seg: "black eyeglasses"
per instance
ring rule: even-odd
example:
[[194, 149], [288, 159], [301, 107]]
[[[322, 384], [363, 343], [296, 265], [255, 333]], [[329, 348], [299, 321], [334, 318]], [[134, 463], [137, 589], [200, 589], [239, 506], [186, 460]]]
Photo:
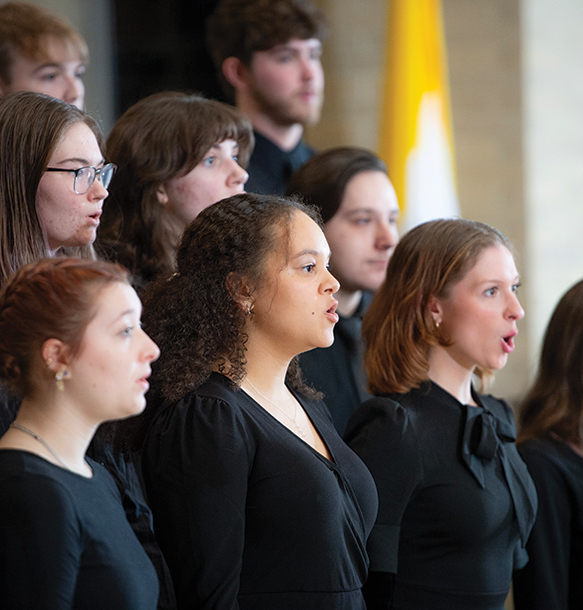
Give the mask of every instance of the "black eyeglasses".
[[67, 172], [75, 174], [74, 183], [74, 191], [78, 194], [85, 194], [90, 190], [96, 178], [99, 178], [103, 186], [107, 189], [117, 168], [116, 164], [110, 163], [99, 169], [92, 166], [83, 167], [76, 169], [46, 168], [46, 172]]

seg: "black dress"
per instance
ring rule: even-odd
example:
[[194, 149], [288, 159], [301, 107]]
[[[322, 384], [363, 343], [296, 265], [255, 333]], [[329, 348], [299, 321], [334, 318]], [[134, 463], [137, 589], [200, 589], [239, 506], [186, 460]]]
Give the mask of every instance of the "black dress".
[[366, 540], [376, 517], [377, 497], [372, 477], [360, 459], [348, 448], [336, 432], [324, 403], [299, 399], [334, 460], [329, 461], [275, 419], [243, 391], [234, 391], [228, 379], [216, 373], [201, 387], [158, 415], [147, 436], [143, 453], [143, 471], [154, 516], [157, 537], [173, 577], [179, 608], [278, 610], [358, 610], [366, 608], [360, 591], [367, 574]]
[[62, 610], [74, 608], [81, 610], [156, 610], [158, 595], [158, 584], [155, 570], [128, 523], [114, 481], [103, 467], [88, 459], [94, 473], [92, 478], [87, 478], [59, 467], [36, 455], [25, 451], [2, 449], [0, 453], [0, 609]]
[[[513, 416], [507, 404], [490, 396], [474, 396], [479, 407], [465, 406], [436, 384], [428, 382], [406, 394], [373, 398], [362, 405], [349, 422], [346, 439], [371, 470], [379, 491], [379, 514], [368, 544], [372, 573], [395, 573], [392, 605], [378, 606], [407, 610], [503, 610], [514, 568], [522, 567], [528, 559], [524, 547], [536, 514], [536, 494], [532, 480], [516, 449]], [[371, 599], [383, 594], [372, 589]]]
[[535, 524], [527, 545], [530, 560], [526, 567], [515, 574], [513, 590], [516, 610], [581, 610], [583, 606], [583, 458], [576, 453], [565, 443], [557, 439], [548, 438], [531, 440], [519, 445], [519, 451], [526, 463], [535, 483], [539, 499], [539, 508]]

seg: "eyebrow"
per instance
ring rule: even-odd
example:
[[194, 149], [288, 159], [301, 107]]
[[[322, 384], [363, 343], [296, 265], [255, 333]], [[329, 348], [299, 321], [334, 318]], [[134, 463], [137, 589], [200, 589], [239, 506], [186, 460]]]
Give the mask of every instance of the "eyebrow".
[[[55, 162], [55, 164], [69, 163], [73, 163], [74, 162], [83, 164], [83, 166], [92, 166], [90, 161], [88, 159], [84, 158], [76, 157], [71, 157], [73, 158], [68, 158], [58, 161]], [[95, 167], [97, 167], [104, 164], [106, 160], [102, 159], [101, 160]]]
[[131, 315], [136, 313], [136, 309], [134, 308], [130, 308], [120, 313], [120, 315], [114, 320], [113, 324], [114, 324], [118, 323], [121, 319], [128, 315]]
[[[324, 256], [323, 252], [311, 249], [306, 249], [294, 255], [292, 258], [295, 259], [299, 258], [305, 255], [312, 255], [316, 257], [320, 256]], [[327, 258], [329, 258], [331, 253], [327, 253]]]

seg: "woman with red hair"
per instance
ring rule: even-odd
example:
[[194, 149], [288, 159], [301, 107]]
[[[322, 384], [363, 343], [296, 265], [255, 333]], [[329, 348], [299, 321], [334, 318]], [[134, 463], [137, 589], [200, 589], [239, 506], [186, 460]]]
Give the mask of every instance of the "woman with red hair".
[[84, 455], [97, 427], [103, 422], [139, 414], [144, 408], [151, 362], [159, 356], [159, 349], [140, 327], [141, 304], [122, 267], [107, 263], [66, 258], [45, 260], [22, 267], [6, 284], [0, 297], [0, 380], [23, 398], [17, 416], [0, 441], [0, 567], [3, 584], [0, 588], [0, 608], [107, 608], [144, 610], [156, 608], [158, 593], [157, 574], [127, 521], [115, 482], [103, 467]]

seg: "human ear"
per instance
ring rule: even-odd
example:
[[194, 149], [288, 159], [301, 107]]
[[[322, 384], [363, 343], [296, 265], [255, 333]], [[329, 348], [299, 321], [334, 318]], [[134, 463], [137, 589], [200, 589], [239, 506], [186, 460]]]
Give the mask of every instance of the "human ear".
[[243, 311], [248, 312], [252, 309], [254, 303], [249, 285], [246, 278], [239, 276], [231, 271], [226, 279], [226, 287], [228, 291], [233, 299]]
[[236, 91], [244, 88], [247, 86], [247, 69], [241, 60], [235, 57], [228, 57], [223, 61], [222, 68], [223, 75], [227, 81]]
[[59, 372], [67, 372], [67, 375], [70, 379], [71, 373], [68, 371], [71, 360], [69, 347], [61, 341], [55, 338], [51, 338], [44, 342], [41, 349], [41, 355], [49, 371], [55, 374]]
[[164, 185], [159, 185], [155, 187], [155, 193], [158, 201], [161, 205], [165, 206], [169, 203], [169, 198], [166, 189]]
[[434, 323], [437, 325], [441, 324], [443, 315], [442, 307], [440, 301], [436, 297], [432, 295], [429, 300], [428, 304], [427, 309], [432, 318]]

